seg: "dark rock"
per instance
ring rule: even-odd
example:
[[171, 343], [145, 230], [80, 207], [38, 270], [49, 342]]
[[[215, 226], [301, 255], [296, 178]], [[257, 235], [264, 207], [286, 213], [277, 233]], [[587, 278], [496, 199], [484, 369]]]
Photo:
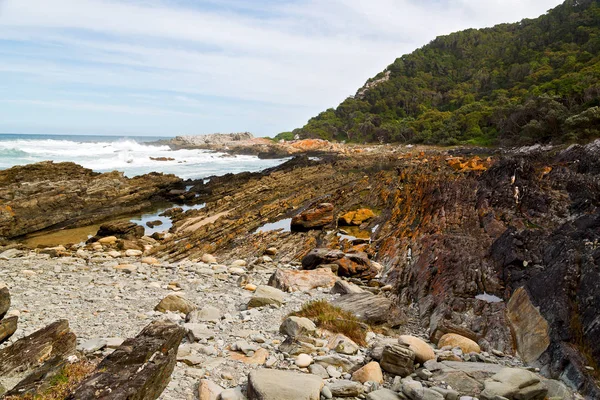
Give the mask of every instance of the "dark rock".
[[185, 332], [181, 327], [169, 322], [156, 321], [146, 326], [136, 338], [128, 339], [118, 348], [98, 365], [96, 372], [81, 383], [66, 399], [71, 400], [109, 399], [113, 400], [151, 400], [159, 397], [169, 382], [171, 374], [175, 366], [177, 350]]
[[0, 344], [3, 343], [11, 337], [15, 332], [17, 328], [18, 320], [18, 316], [8, 317], [0, 320]]
[[404, 377], [408, 376], [414, 372], [414, 361], [415, 355], [413, 351], [402, 345], [391, 345], [384, 348], [381, 360], [380, 362], [381, 368], [387, 372]]
[[162, 225], [164, 223], [160, 220], [153, 220], [155, 221], [150, 221], [146, 222], [146, 226], [150, 227], [148, 228], [153, 228], [153, 227]]
[[53, 382], [56, 382], [56, 377], [60, 375], [67, 364], [67, 361], [64, 357], [56, 356], [45, 362], [37, 368], [21, 381], [13, 388], [5, 394], [6, 397], [13, 396], [27, 398], [26, 395], [37, 399], [37, 395], [41, 394], [51, 387]]
[[104, 237], [110, 236], [114, 236], [121, 239], [132, 240], [143, 237], [145, 231], [144, 227], [132, 222], [125, 220], [121, 221], [115, 221], [106, 223], [101, 225], [94, 239]]
[[68, 321], [64, 320], [60, 320], [24, 338], [18, 340], [10, 346], [0, 350], [0, 382], [5, 378], [25, 377], [29, 373], [40, 366], [46, 361], [56, 357], [65, 358], [75, 352], [76, 346], [76, 337], [69, 327]]
[[316, 248], [309, 252], [302, 260], [302, 268], [308, 270], [314, 269], [323, 264], [330, 264], [340, 259], [345, 255], [342, 251], [320, 248]]
[[329, 203], [322, 203], [313, 208], [306, 210], [292, 218], [291, 227], [292, 231], [305, 231], [313, 229], [320, 229], [332, 223], [334, 218], [333, 213], [334, 205]]
[[373, 279], [379, 272], [378, 268], [370, 261], [367, 254], [363, 253], [344, 253], [338, 250], [334, 250], [318, 248], [308, 253], [302, 260], [302, 267], [307, 270], [314, 269], [322, 265], [332, 264], [337, 266], [337, 274], [340, 276], [364, 279]]

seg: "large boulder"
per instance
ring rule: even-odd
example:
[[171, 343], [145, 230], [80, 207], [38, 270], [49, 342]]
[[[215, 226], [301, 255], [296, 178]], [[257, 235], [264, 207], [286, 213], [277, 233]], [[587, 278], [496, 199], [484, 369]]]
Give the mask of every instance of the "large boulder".
[[441, 337], [438, 343], [438, 347], [440, 348], [448, 346], [452, 348], [457, 347], [461, 348], [464, 353], [480, 353], [481, 351], [480, 346], [474, 341], [470, 339], [460, 335], [452, 333], [448, 333]]
[[338, 250], [333, 250], [322, 248], [317, 248], [308, 253], [302, 260], [302, 268], [306, 270], [313, 270], [321, 265], [332, 264], [337, 265], [337, 271], [339, 276], [350, 277], [354, 277], [364, 279], [372, 279], [376, 277], [380, 271], [378, 265], [372, 262], [366, 253], [344, 253]]
[[308, 209], [293, 217], [291, 223], [291, 229], [294, 231], [305, 231], [315, 229], [320, 229], [332, 223], [334, 219], [333, 211], [334, 207], [333, 204], [327, 203], [322, 203], [312, 208]]
[[128, 400], [153, 400], [159, 397], [169, 382], [171, 375], [176, 363], [177, 350], [185, 332], [182, 328], [172, 322], [154, 321], [143, 329], [136, 338], [128, 339], [118, 348], [99, 364], [95, 373], [86, 379], [68, 396], [66, 400], [88, 400], [97, 399]]
[[260, 369], [250, 372], [248, 379], [248, 400], [320, 400], [320, 393], [323, 386], [323, 379], [315, 375], [293, 372], [268, 369]]
[[415, 361], [422, 364], [429, 360], [435, 359], [435, 354], [431, 346], [421, 339], [414, 336], [408, 335], [402, 335], [399, 339], [399, 343], [406, 346], [415, 353]]
[[537, 375], [527, 370], [514, 368], [506, 368], [495, 374], [490, 380], [484, 381], [485, 388], [480, 397], [483, 400], [491, 400], [502, 397], [512, 400], [545, 400], [548, 390]]
[[271, 277], [268, 284], [286, 292], [307, 291], [318, 287], [327, 288], [332, 288], [337, 279], [336, 275], [330, 269], [324, 268], [320, 268], [313, 270], [290, 270], [278, 269]]

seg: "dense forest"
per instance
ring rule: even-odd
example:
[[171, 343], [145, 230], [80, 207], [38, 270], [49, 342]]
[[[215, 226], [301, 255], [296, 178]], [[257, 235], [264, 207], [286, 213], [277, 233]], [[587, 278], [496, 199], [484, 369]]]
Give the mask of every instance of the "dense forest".
[[356, 142], [392, 142], [438, 144], [513, 145], [585, 141], [600, 135], [600, 0], [569, 0], [536, 19], [527, 19], [515, 24], [503, 24], [490, 28], [464, 31], [437, 38], [422, 48], [399, 58], [384, 71], [368, 81], [355, 95], [346, 99], [335, 109], [328, 109], [312, 119], [302, 128], [281, 134], [277, 137], [288, 139], [294, 136]]

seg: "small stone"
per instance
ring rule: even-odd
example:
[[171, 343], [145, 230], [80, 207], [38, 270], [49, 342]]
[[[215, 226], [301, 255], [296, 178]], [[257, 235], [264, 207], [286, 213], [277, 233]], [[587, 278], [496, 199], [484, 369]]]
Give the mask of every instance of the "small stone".
[[36, 274], [36, 272], [31, 270], [23, 270], [22, 269], [21, 274], [27, 277], [34, 277]]
[[176, 294], [172, 294], [165, 297], [155, 308], [156, 311], [165, 312], [170, 311], [183, 313], [187, 315], [187, 314], [196, 309], [196, 307], [193, 303], [186, 299]]
[[155, 265], [159, 264], [159, 262], [156, 258], [152, 257], [145, 257], [140, 260], [142, 264]]
[[248, 304], [248, 308], [263, 307], [261, 306], [272, 305], [281, 306], [284, 301], [284, 293], [278, 289], [268, 286], [260, 285], [262, 286], [258, 286]]
[[335, 378], [336, 379], [341, 377], [342, 375], [342, 373], [338, 371], [336, 367], [332, 366], [328, 366], [326, 369], [327, 372], [331, 378]]
[[115, 266], [114, 269], [120, 271], [127, 273], [132, 273], [136, 271], [138, 267], [134, 265], [130, 264], [122, 264]]
[[78, 346], [78, 350], [79, 350], [85, 353], [92, 353], [99, 350], [103, 349], [107, 345], [107, 341], [104, 339], [99, 338], [95, 338], [87, 341], [83, 343]]
[[321, 395], [326, 399], [332, 399], [333, 397], [333, 395], [331, 391], [328, 386], [324, 386], [321, 390]]
[[232, 262], [230, 266], [233, 267], [245, 267], [247, 264], [248, 263], [244, 260], [234, 260], [236, 261]]
[[125, 251], [125, 256], [130, 257], [137, 257], [142, 255], [143, 253], [141, 250], [129, 249]]
[[213, 255], [209, 254], [204, 254], [201, 259], [201, 261], [207, 264], [217, 264], [217, 260]]
[[264, 253], [267, 255], [273, 256], [277, 254], [278, 251], [277, 248], [273, 247], [269, 247], [271, 248], [267, 248]]
[[98, 243], [103, 244], [112, 244], [116, 243], [117, 239], [117, 237], [113, 236], [109, 236], [101, 238], [98, 241]]

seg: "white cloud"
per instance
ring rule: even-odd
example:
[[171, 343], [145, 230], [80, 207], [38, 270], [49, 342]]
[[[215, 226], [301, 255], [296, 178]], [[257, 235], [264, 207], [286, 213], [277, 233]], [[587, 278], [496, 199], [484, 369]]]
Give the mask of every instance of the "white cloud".
[[[559, 0], [454, 0], [437, 2], [406, 0], [305, 0], [291, 2], [203, 1], [176, 4], [167, 0], [128, 1], [104, 0], [0, 0], [0, 70], [20, 77], [22, 87], [33, 93], [36, 86], [46, 90], [72, 91], [74, 99], [62, 105], [77, 110], [77, 99], [90, 106], [90, 97], [76, 95], [84, 92], [113, 93], [119, 102], [132, 101], [131, 107], [152, 105], [165, 112], [177, 113], [177, 107], [186, 107], [198, 100], [206, 112], [224, 116], [223, 102], [230, 101], [228, 114], [248, 118], [248, 128], [267, 135], [298, 126], [318, 111], [335, 105], [399, 56], [425, 44], [436, 36], [464, 28], [488, 26], [535, 16], [558, 4]], [[123, 109], [120, 104], [113, 109], [105, 102], [97, 106], [109, 115]], [[217, 117], [213, 130], [223, 130], [231, 124], [224, 118], [220, 129]], [[168, 103], [161, 99], [157, 92], [171, 93]], [[206, 98], [223, 98], [214, 106]], [[268, 114], [277, 109], [277, 115]]]

